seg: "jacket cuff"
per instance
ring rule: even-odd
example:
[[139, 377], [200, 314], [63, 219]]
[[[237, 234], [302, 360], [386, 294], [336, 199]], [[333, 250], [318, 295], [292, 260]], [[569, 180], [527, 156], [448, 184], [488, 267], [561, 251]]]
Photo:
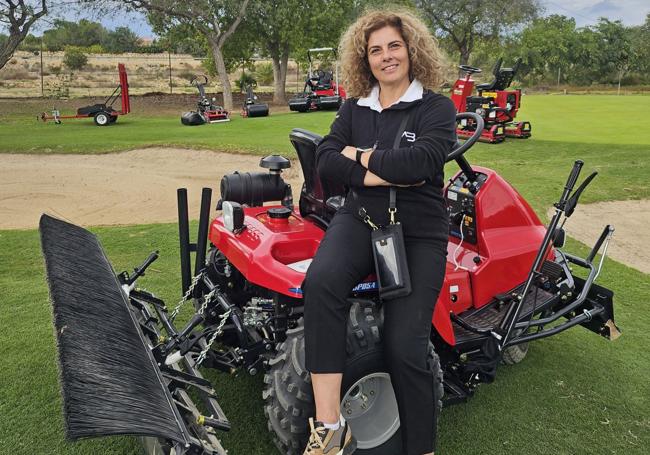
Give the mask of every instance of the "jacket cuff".
[[365, 176], [367, 171], [365, 167], [356, 163], [355, 164], [351, 171], [350, 176], [350, 186], [359, 187], [364, 187], [364, 182]]
[[381, 177], [380, 172], [381, 167], [380, 165], [380, 161], [382, 157], [384, 150], [376, 149], [370, 155], [368, 162], [368, 170], [377, 176]]

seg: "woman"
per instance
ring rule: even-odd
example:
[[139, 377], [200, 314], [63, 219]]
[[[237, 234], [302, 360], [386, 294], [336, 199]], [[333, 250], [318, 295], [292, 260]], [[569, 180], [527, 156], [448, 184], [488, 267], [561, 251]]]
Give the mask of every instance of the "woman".
[[[402, 224], [412, 288], [410, 295], [384, 302], [383, 341], [386, 361], [397, 398], [405, 455], [433, 454], [435, 440], [435, 414], [432, 373], [426, 365], [433, 309], [444, 278], [448, 223], [442, 192], [444, 160], [455, 142], [455, 108], [448, 98], [430, 91], [440, 85], [439, 49], [424, 23], [407, 11], [371, 11], [358, 19], [343, 36], [340, 48], [346, 89], [351, 97], [340, 109], [328, 133], [317, 150], [317, 168], [322, 179], [344, 183], [351, 189], [345, 204], [332, 220], [309, 269], [303, 285], [305, 306], [306, 367], [311, 373], [316, 405], [316, 422], [310, 419], [311, 435], [305, 454], [314, 455], [351, 454], [357, 444], [340, 412], [340, 390], [345, 361], [346, 324], [349, 311], [348, 295], [353, 287], [374, 271], [369, 228], [358, 214], [362, 206], [374, 224], [388, 224], [389, 186], [397, 186], [397, 220]], [[405, 115], [409, 116], [398, 148], [392, 148]]]

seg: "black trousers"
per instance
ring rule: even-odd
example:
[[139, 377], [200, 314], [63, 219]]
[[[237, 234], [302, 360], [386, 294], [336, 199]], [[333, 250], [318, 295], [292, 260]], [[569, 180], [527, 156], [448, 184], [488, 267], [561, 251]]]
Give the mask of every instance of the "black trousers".
[[[398, 403], [405, 455], [420, 455], [433, 451], [435, 443], [433, 376], [427, 365], [427, 358], [433, 309], [443, 282], [446, 262], [446, 243], [437, 240], [404, 238], [413, 292], [409, 296], [384, 302], [384, 325], [383, 330], [384, 354]], [[305, 306], [304, 311], [305, 330], [306, 368], [313, 373], [343, 373], [346, 359], [346, 327], [350, 304], [347, 299], [353, 287], [374, 271], [369, 226], [343, 208], [334, 217], [308, 270], [303, 286]]]

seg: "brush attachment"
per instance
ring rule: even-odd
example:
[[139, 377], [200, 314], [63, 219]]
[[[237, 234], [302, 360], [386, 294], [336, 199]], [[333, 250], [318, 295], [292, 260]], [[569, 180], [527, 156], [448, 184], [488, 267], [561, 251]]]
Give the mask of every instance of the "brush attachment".
[[130, 304], [97, 238], [87, 230], [43, 214], [40, 220], [40, 233], [53, 312], [53, 321], [56, 333], [66, 435], [68, 439], [124, 434], [156, 436], [176, 441], [186, 446], [189, 442], [187, 430], [130, 308]]

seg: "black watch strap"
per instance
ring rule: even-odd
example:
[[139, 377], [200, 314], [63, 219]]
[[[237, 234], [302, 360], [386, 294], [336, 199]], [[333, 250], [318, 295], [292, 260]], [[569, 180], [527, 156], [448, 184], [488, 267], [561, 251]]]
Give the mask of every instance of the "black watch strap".
[[361, 157], [364, 152], [362, 149], [358, 148], [356, 150], [356, 162], [360, 164], [362, 164], [361, 161]]

